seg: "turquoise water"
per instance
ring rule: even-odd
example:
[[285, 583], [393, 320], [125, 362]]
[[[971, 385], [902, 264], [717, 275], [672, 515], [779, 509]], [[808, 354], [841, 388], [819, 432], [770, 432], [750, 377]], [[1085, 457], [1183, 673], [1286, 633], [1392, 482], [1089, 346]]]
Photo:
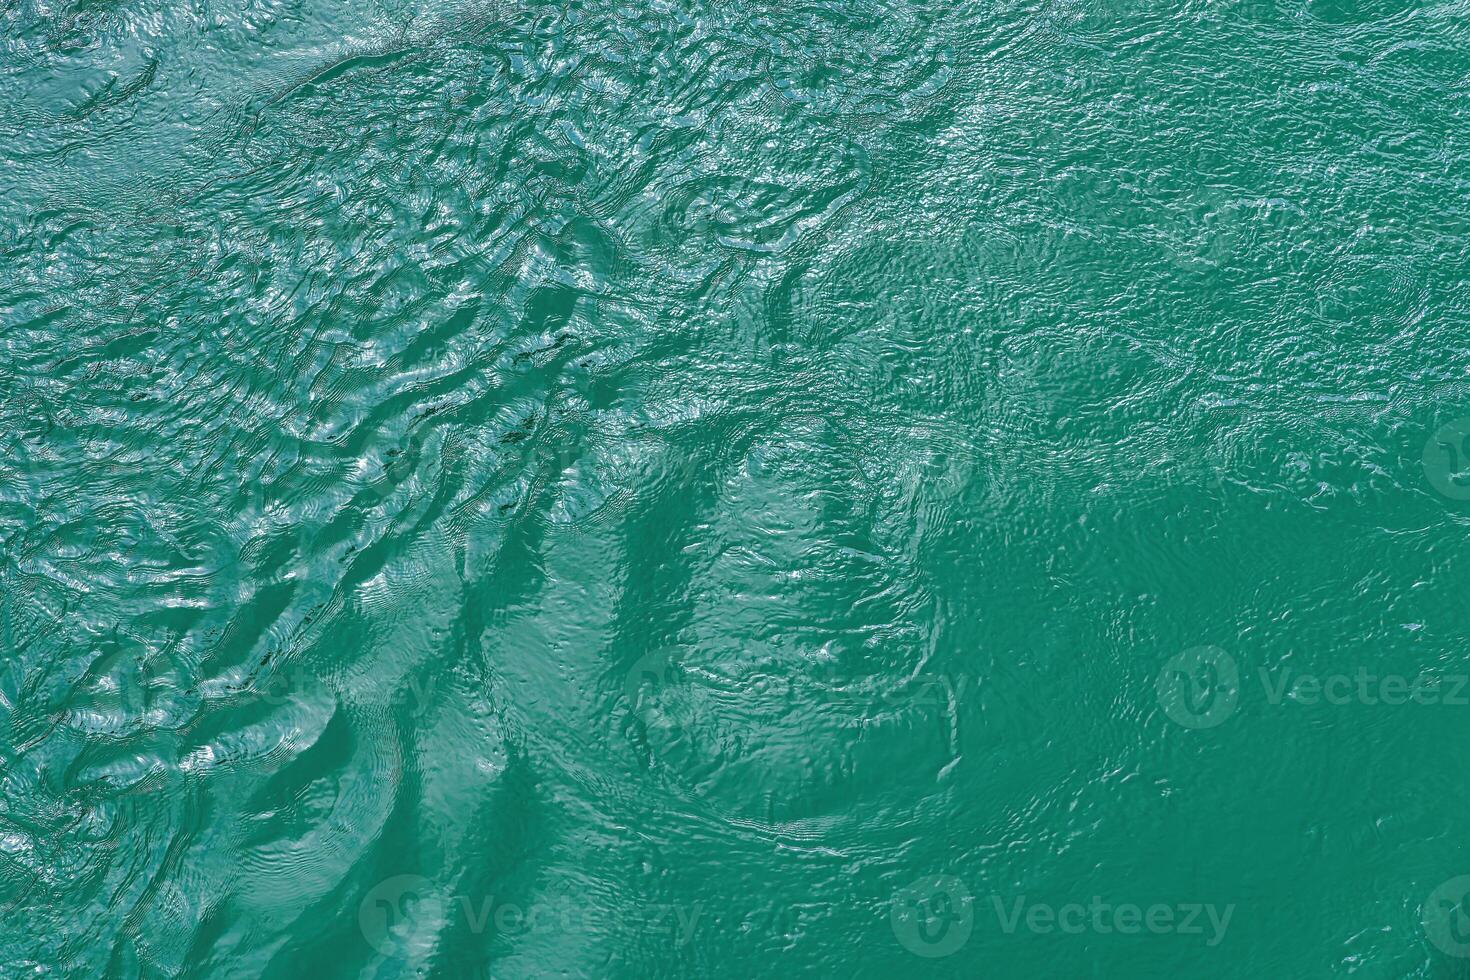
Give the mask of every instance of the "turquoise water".
[[1470, 352], [1466, 292], [1470, 7], [1403, 0], [711, 4], [187, 3], [13, 3], [0, 17], [0, 977], [943, 977], [1454, 977], [1470, 975], [1470, 875], [1460, 743], [1470, 711], [1464, 544], [1470, 521]]

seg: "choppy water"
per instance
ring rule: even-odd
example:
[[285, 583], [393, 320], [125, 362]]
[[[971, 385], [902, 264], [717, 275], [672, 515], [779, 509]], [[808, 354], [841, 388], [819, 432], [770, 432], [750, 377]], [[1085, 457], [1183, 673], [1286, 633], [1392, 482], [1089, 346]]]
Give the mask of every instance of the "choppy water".
[[1470, 854], [1464, 834], [1470, 423], [1466, 288], [1470, 5], [1403, 0], [705, 3], [80, 2], [0, 4], [0, 976], [146, 978], [681, 976], [1462, 977], [1470, 970]]

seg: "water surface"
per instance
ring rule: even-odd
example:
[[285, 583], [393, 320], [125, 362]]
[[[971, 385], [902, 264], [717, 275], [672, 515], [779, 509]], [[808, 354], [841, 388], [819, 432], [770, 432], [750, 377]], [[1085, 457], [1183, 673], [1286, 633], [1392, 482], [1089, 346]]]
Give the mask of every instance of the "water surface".
[[687, 976], [1452, 977], [1467, 971], [1466, 718], [1467, 357], [1466, 4], [1375, 1], [604, 3], [16, 3], [0, 15], [0, 976], [127, 978]]

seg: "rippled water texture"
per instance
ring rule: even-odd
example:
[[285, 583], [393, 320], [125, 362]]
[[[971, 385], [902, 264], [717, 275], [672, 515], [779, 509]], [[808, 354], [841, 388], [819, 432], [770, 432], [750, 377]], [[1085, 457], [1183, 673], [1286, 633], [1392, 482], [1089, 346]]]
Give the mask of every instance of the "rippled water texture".
[[1398, 0], [1034, 0], [408, 4], [399, 0], [0, 0], [0, 976], [86, 978], [713, 977], [1460, 977], [1470, 975], [1466, 776], [1470, 400], [1467, 282], [1470, 3]]

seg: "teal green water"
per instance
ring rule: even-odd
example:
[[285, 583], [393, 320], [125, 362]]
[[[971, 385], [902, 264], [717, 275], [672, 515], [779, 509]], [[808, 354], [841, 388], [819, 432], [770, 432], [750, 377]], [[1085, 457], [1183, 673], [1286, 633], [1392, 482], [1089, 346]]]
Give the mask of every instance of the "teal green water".
[[1405, 0], [874, 3], [869, 0], [496, 4], [252, 0], [236, 4], [14, 0], [0, 8], [0, 977], [90, 978], [891, 977], [1470, 977], [1470, 859], [1462, 743], [1470, 717], [1470, 355], [1466, 244], [1470, 225], [1470, 6]]

